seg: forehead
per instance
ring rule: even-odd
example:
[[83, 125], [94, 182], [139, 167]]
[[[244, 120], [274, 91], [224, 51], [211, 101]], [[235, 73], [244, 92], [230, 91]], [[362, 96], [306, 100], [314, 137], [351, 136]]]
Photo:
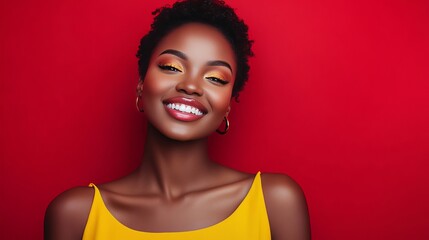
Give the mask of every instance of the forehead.
[[232, 65], [235, 69], [235, 56], [231, 45], [224, 35], [216, 28], [202, 23], [188, 23], [176, 28], [167, 34], [158, 44], [154, 51], [154, 56], [158, 56], [159, 54], [167, 49], [174, 49], [183, 52], [191, 61], [204, 61], [221, 60], [226, 61]]

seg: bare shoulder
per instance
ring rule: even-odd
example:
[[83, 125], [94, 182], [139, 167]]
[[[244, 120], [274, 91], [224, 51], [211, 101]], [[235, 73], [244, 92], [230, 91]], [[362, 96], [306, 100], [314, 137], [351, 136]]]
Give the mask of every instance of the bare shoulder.
[[286, 239], [299, 240], [310, 239], [310, 228], [308, 212], [306, 200], [303, 190], [301, 188], [293, 179], [286, 175], [282, 174], [273, 174], [265, 173], [261, 175], [262, 186], [272, 234], [272, 239], [277, 240]]
[[275, 203], [279, 202], [283, 204], [286, 203], [290, 203], [298, 201], [305, 201], [304, 193], [299, 185], [293, 179], [288, 176], [284, 174], [263, 173], [261, 176], [261, 180], [263, 185], [264, 197], [267, 199], [265, 200], [270, 202]]
[[94, 193], [93, 188], [85, 187], [77, 187], [66, 191], [57, 196], [49, 205], [45, 214], [45, 239], [81, 239], [92, 204]]

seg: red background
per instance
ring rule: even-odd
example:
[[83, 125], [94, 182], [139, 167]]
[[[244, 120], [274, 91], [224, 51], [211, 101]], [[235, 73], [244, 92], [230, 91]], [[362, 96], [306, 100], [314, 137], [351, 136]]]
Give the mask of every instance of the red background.
[[[232, 0], [228, 1], [249, 24], [256, 57], [251, 60], [251, 76], [239, 104], [232, 105], [230, 134], [223, 136], [214, 135], [209, 144], [214, 160], [244, 171], [254, 172], [258, 170], [287, 173], [298, 181], [307, 195], [314, 239], [330, 240], [349, 239], [429, 239], [428, 223], [429, 207], [428, 175], [429, 161], [429, 69], [429, 3], [425, 1], [313, 1], [309, 0], [265, 1]], [[1, 1], [0, 10], [0, 98], [1, 121], [0, 176], [0, 230], [3, 239], [42, 239], [43, 213], [50, 200], [63, 190], [75, 186], [112, 180], [127, 173], [137, 166], [141, 157], [145, 127], [144, 116], [135, 110], [135, 89], [138, 77], [135, 54], [140, 37], [148, 30], [151, 17], [150, 12], [167, 1], [22, 1]]]

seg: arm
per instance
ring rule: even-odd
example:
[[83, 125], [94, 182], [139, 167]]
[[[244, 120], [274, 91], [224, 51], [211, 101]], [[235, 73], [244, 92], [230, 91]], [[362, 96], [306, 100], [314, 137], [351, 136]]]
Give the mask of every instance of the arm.
[[94, 192], [93, 188], [83, 187], [79, 187], [67, 191], [61, 194], [52, 201], [48, 207], [45, 214], [44, 229], [44, 240], [78, 240], [82, 239], [83, 232], [85, 227], [92, 203]]
[[270, 224], [272, 239], [275, 240], [307, 240], [311, 239], [310, 225], [307, 206], [304, 194], [298, 184], [286, 175], [276, 174], [262, 174], [262, 181], [264, 196]]

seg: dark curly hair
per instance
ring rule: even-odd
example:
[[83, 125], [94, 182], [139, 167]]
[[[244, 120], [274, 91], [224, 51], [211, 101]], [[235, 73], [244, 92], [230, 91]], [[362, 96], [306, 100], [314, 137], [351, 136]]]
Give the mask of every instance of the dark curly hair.
[[237, 70], [236, 77], [232, 92], [232, 96], [238, 99], [238, 94], [243, 88], [248, 78], [248, 73], [250, 68], [248, 62], [248, 58], [253, 55], [251, 48], [253, 41], [248, 38], [248, 27], [235, 13], [233, 9], [227, 5], [221, 0], [185, 0], [174, 3], [172, 7], [168, 6], [159, 8], [152, 13], [155, 16], [149, 32], [141, 39], [138, 51], [136, 55], [138, 58], [138, 68], [140, 76], [143, 79], [146, 73], [152, 53], [160, 40], [172, 30], [186, 23], [193, 22], [203, 23], [219, 29], [230, 43], [235, 53], [237, 64]]

